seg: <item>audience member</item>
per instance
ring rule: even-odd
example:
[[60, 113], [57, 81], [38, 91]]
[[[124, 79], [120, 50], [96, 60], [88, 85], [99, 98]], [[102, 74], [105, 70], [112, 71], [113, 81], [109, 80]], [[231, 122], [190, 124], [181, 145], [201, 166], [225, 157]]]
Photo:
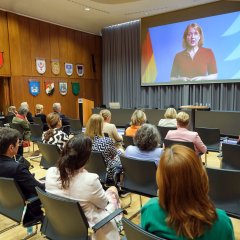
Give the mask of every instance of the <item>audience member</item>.
[[147, 120], [146, 115], [142, 110], [135, 110], [133, 114], [132, 113], [131, 121], [130, 125], [132, 125], [126, 129], [125, 134], [127, 136], [131, 136], [133, 137], [136, 133], [138, 129], [142, 126], [142, 124], [146, 123]]
[[30, 133], [29, 122], [27, 119], [28, 108], [21, 106], [19, 109], [18, 113], [14, 118], [13, 116], [12, 123], [18, 124], [24, 129], [23, 138], [24, 141], [30, 141], [31, 131]]
[[135, 146], [128, 146], [125, 151], [125, 156], [128, 157], [139, 159], [141, 160], [154, 161], [156, 165], [158, 165], [160, 158], [161, 155], [163, 151], [159, 146], [160, 142], [160, 137], [159, 133], [157, 129], [154, 125], [148, 124], [143, 124], [142, 127], [137, 130], [136, 134], [133, 139], [134, 141]]
[[197, 154], [202, 153], [206, 153], [207, 149], [207, 148], [203, 142], [202, 141], [197, 132], [190, 131], [187, 129], [189, 122], [189, 116], [187, 113], [183, 112], [179, 112], [177, 115], [176, 120], [177, 118], [177, 130], [169, 130], [165, 138], [166, 139], [172, 140], [181, 141], [193, 142], [195, 149], [195, 150]]
[[60, 117], [58, 113], [53, 112], [53, 113], [48, 114], [46, 120], [49, 128], [50, 129], [45, 132], [44, 132], [42, 137], [43, 143], [47, 143], [49, 144], [56, 145], [61, 152], [65, 144], [69, 139], [68, 135], [64, 132], [61, 129], [62, 125]]
[[61, 118], [63, 131], [64, 132], [68, 135], [70, 134], [70, 123], [68, 117], [61, 113], [62, 107], [61, 109], [61, 104], [59, 103], [54, 103], [53, 106], [53, 111], [59, 114], [60, 118]]
[[18, 112], [17, 113], [16, 106], [9, 106], [7, 116], [16, 116]]
[[151, 198], [141, 211], [141, 225], [143, 229], [160, 237], [168, 239], [195, 239], [208, 240], [212, 239], [225, 240], [231, 240], [235, 239], [231, 220], [223, 210], [217, 209], [214, 206], [208, 195], [209, 190], [209, 186], [207, 174], [200, 160], [194, 152], [194, 151], [187, 147], [179, 145], [175, 145], [170, 148], [165, 150], [160, 160], [157, 171], [156, 176], [158, 188], [158, 198]]
[[107, 180], [110, 182], [114, 181], [114, 174], [119, 171], [120, 167], [121, 169], [121, 164], [119, 155], [121, 154], [121, 151], [117, 150], [114, 146], [113, 140], [112, 139], [108, 137], [104, 137], [103, 132], [103, 117], [98, 114], [93, 114], [89, 119], [87, 123], [86, 128], [85, 135], [91, 138], [93, 143], [92, 146], [92, 150], [102, 152], [107, 168]]
[[104, 120], [103, 125], [103, 133], [107, 133], [109, 137], [113, 140], [114, 143], [117, 148], [122, 148], [122, 144], [121, 143], [123, 139], [122, 140], [122, 136], [119, 135], [116, 127], [115, 124], [111, 124], [111, 112], [109, 110], [105, 109], [100, 111], [100, 115], [102, 116]]
[[[37, 196], [35, 188], [37, 186], [42, 189], [44, 189], [44, 185], [37, 181], [29, 171], [27, 166], [16, 161], [14, 158], [18, 151], [19, 143], [19, 133], [17, 130], [9, 128], [0, 128], [0, 177], [12, 178], [16, 181], [20, 188], [25, 198], [28, 199]], [[28, 204], [27, 210], [24, 217], [23, 222], [24, 226], [26, 227], [34, 225], [42, 219], [42, 213], [40, 205], [40, 201], [35, 201], [32, 203]]]
[[34, 122], [32, 117], [32, 113], [30, 112], [28, 103], [26, 102], [22, 102], [20, 107], [23, 107], [28, 109], [27, 118], [27, 120], [31, 123], [33, 123]]
[[39, 117], [41, 120], [43, 124], [43, 129], [44, 131], [48, 130], [48, 126], [46, 120], [46, 116], [43, 112], [43, 105], [39, 104], [36, 104], [35, 111], [36, 111], [35, 116], [35, 117]]
[[160, 119], [159, 124], [158, 122], [158, 126], [165, 127], [177, 127], [177, 123], [176, 119], [177, 113], [175, 109], [173, 108], [168, 108], [165, 113], [164, 116], [165, 118], [164, 119]]
[[[89, 223], [90, 227], [98, 222], [115, 210], [120, 207], [120, 203], [116, 187], [111, 187], [105, 192], [102, 187], [97, 174], [87, 172], [84, 167], [91, 153], [92, 143], [91, 139], [85, 136], [79, 135], [70, 139], [65, 146], [58, 162], [57, 167], [52, 167], [47, 170], [46, 179], [46, 191], [53, 194], [79, 201], [80, 204]], [[107, 240], [120, 239], [117, 226], [115, 221], [120, 221], [119, 217], [116, 219], [111, 221], [95, 233], [92, 239], [100, 240], [103, 239]]]

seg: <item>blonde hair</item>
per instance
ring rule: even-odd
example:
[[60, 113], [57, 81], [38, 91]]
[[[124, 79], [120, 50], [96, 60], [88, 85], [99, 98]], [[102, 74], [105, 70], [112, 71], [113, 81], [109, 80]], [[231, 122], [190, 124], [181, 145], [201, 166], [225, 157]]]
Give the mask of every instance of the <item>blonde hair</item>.
[[146, 119], [146, 114], [141, 110], [135, 110], [133, 114], [132, 113], [131, 121], [131, 125], [135, 125], [140, 126], [146, 122], [147, 118]]
[[99, 114], [103, 117], [104, 120], [107, 120], [110, 116], [111, 118], [111, 112], [109, 110], [105, 109], [104, 109], [102, 110], [101, 110]]
[[86, 127], [85, 136], [87, 136], [91, 138], [92, 139], [96, 136], [103, 137], [103, 117], [101, 115], [97, 114], [92, 114], [87, 123]]
[[170, 119], [175, 119], [177, 115], [177, 113], [175, 109], [173, 108], [168, 108], [165, 113], [164, 116], [165, 118]]
[[8, 112], [12, 112], [12, 113], [16, 112], [16, 106], [9, 106], [8, 108]]
[[210, 228], [217, 218], [216, 210], [208, 195], [209, 189], [208, 177], [200, 159], [199, 158], [192, 149], [181, 145], [173, 145], [171, 148], [167, 148], [161, 157], [157, 170], [156, 176], [157, 184], [159, 189], [158, 194], [160, 206], [167, 211], [166, 222], [168, 226], [175, 230], [178, 236], [183, 236], [188, 239], [193, 239], [197, 238]]
[[188, 114], [184, 112], [179, 112], [176, 117], [177, 123], [180, 127], [185, 127], [189, 124], [189, 120], [190, 118]]
[[35, 109], [36, 109], [36, 113], [41, 113], [43, 110], [43, 105], [39, 104], [36, 104]]
[[46, 118], [47, 123], [50, 129], [53, 129], [57, 127], [59, 120], [60, 122], [60, 117], [58, 113], [54, 112], [53, 112], [49, 114], [48, 114]]

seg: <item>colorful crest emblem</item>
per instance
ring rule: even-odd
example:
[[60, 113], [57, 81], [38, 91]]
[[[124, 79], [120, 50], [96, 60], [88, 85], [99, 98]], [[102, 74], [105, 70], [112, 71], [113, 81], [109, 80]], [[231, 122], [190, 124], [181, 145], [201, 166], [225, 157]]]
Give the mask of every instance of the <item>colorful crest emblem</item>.
[[54, 83], [52, 82], [45, 82], [45, 86], [46, 94], [50, 96], [51, 95], [53, 95], [54, 91]]
[[77, 82], [73, 82], [72, 85], [72, 91], [75, 96], [77, 96], [79, 94], [80, 90], [80, 84]]
[[58, 75], [60, 72], [60, 65], [59, 60], [52, 60], [51, 62], [51, 66], [52, 72], [54, 75]]
[[65, 71], [68, 76], [71, 76], [73, 72], [73, 64], [69, 63], [65, 63]]
[[0, 52], [0, 69], [2, 67], [4, 62], [3, 59], [3, 52]]
[[59, 90], [61, 95], [66, 95], [67, 93], [67, 82], [59, 82]]
[[79, 76], [83, 76], [84, 74], [84, 65], [78, 65], [80, 64], [76, 65], [76, 69], [78, 77]]
[[46, 72], [46, 64], [45, 59], [36, 59], [36, 66], [38, 73], [43, 74]]
[[29, 89], [30, 93], [34, 96], [37, 96], [40, 92], [40, 82], [36, 81], [34, 81], [30, 80], [29, 83]]

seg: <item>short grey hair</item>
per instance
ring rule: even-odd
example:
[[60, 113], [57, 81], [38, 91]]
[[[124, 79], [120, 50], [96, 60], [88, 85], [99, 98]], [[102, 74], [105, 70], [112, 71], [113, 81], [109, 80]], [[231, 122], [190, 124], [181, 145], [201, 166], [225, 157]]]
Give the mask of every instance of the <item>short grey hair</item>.
[[29, 111], [29, 109], [25, 106], [21, 106], [18, 111], [19, 114], [22, 115], [27, 115], [27, 114]]
[[20, 107], [24, 107], [29, 109], [29, 106], [27, 102], [22, 102], [20, 106]]
[[157, 126], [155, 126], [151, 124], [143, 124], [137, 131], [135, 136], [133, 140], [134, 140], [134, 143], [140, 150], [145, 151], [149, 151], [154, 149], [157, 148], [160, 143], [160, 135], [156, 127]]
[[61, 108], [61, 104], [59, 103], [53, 103], [53, 110], [55, 111], [59, 111]]

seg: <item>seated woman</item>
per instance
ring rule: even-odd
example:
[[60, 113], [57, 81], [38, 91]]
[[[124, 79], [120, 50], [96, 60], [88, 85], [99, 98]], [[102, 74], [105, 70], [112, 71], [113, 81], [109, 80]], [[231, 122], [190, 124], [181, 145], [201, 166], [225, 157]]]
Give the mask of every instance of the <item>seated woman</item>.
[[115, 124], [111, 124], [111, 112], [109, 110], [105, 109], [100, 111], [100, 115], [102, 116], [104, 120], [103, 125], [103, 133], [107, 133], [109, 137], [113, 140], [114, 143], [117, 148], [122, 148], [122, 146], [121, 142], [123, 141], [122, 136], [119, 135], [116, 128]]
[[111, 138], [107, 137], [104, 137], [103, 132], [103, 118], [98, 114], [93, 114], [89, 119], [87, 123], [86, 128], [85, 135], [91, 138], [92, 140], [92, 150], [102, 152], [107, 168], [107, 180], [111, 182], [114, 181], [114, 174], [121, 168], [121, 164], [119, 155], [121, 155], [121, 151], [116, 149], [113, 142]]
[[39, 117], [41, 120], [43, 124], [43, 129], [44, 131], [48, 130], [48, 126], [46, 120], [46, 116], [43, 112], [43, 105], [39, 104], [36, 104], [35, 111], [36, 109], [36, 112], [35, 117]]
[[200, 160], [190, 148], [180, 145], [174, 145], [170, 148], [165, 150], [160, 160], [156, 174], [157, 184], [159, 189], [158, 194], [158, 198], [153, 198], [141, 209], [141, 224], [142, 228], [162, 238], [179, 240], [190, 239], [208, 240], [212, 239], [225, 240], [235, 240], [232, 223], [230, 219], [223, 210], [216, 209], [208, 196], [209, 186], [207, 174]]
[[16, 109], [16, 106], [9, 106], [7, 116], [16, 116], [18, 113]]
[[130, 125], [132, 125], [126, 129], [125, 134], [127, 136], [131, 136], [133, 137], [136, 133], [138, 129], [142, 126], [142, 124], [146, 123], [147, 120], [146, 115], [142, 110], [135, 110], [133, 114], [132, 113], [131, 121]]
[[177, 123], [176, 119], [177, 113], [175, 109], [173, 108], [168, 108], [165, 113], [164, 116], [165, 118], [164, 119], [160, 119], [159, 124], [158, 122], [158, 126], [165, 127], [177, 127]]
[[133, 139], [134, 141], [135, 146], [128, 146], [125, 151], [125, 156], [128, 157], [139, 159], [141, 160], [154, 161], [156, 165], [158, 165], [160, 158], [161, 155], [163, 151], [159, 146], [160, 142], [160, 137], [159, 133], [157, 129], [154, 125], [148, 124], [143, 124], [141, 128], [137, 130], [136, 134]]
[[197, 154], [202, 153], [206, 153], [207, 149], [207, 148], [203, 142], [202, 141], [197, 132], [190, 131], [187, 129], [189, 122], [190, 119], [188, 114], [184, 112], [179, 112], [177, 115], [176, 120], [177, 118], [177, 130], [169, 130], [165, 138], [166, 139], [172, 140], [181, 141], [193, 142], [195, 149], [195, 150]]
[[[56, 167], [52, 167], [47, 170], [45, 186], [46, 186], [46, 191], [59, 196], [72, 199], [79, 201], [90, 226], [91, 227], [115, 210], [120, 207], [120, 203], [116, 187], [111, 187], [105, 192], [102, 187], [97, 174], [87, 172], [84, 167], [91, 153], [92, 142], [90, 138], [81, 135], [77, 135], [69, 140], [66, 144], [62, 152]], [[117, 226], [115, 220], [119, 222], [121, 217], [120, 216], [116, 219], [111, 221], [95, 233], [92, 239], [99, 240], [104, 239], [109, 240], [116, 239], [120, 239]]]
[[42, 137], [43, 143], [49, 143], [47, 144], [57, 145], [58, 148], [61, 152], [65, 144], [69, 139], [68, 135], [61, 130], [62, 125], [60, 117], [58, 113], [53, 112], [53, 113], [48, 114], [46, 120], [49, 128], [50, 129], [43, 133]]

